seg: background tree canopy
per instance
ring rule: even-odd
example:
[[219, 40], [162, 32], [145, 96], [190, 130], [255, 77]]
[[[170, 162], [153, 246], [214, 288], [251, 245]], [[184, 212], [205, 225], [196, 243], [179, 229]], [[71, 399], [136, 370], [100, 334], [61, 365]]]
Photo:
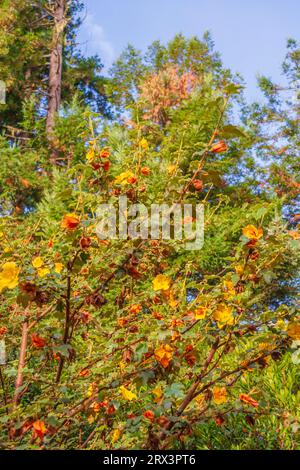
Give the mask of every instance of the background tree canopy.
[[[244, 102], [242, 79], [224, 67], [208, 33], [201, 39], [178, 35], [166, 45], [156, 40], [144, 54], [129, 45], [105, 77], [101, 75], [101, 58], [83, 56], [76, 46], [82, 2], [4, 0], [0, 7], [0, 34], [1, 78], [7, 86], [7, 102], [0, 106], [1, 127], [0, 146], [0, 243], [1, 251], [0, 284], [1, 307], [0, 314], [0, 448], [11, 449], [299, 449], [299, 379], [300, 345], [299, 299], [300, 181], [299, 168], [300, 138], [300, 49], [297, 42], [289, 39], [283, 65], [287, 86], [283, 87], [262, 76], [258, 83], [265, 96], [264, 104]], [[205, 211], [205, 240], [202, 250], [186, 251], [184, 240], [99, 239], [95, 233], [99, 204], [118, 205], [119, 195], [126, 195], [130, 203], [152, 204], [203, 203]]]

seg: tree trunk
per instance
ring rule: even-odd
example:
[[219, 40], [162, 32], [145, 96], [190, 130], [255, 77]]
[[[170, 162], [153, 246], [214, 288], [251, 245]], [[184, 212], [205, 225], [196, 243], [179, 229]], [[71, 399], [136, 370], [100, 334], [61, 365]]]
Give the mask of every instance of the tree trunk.
[[50, 57], [49, 83], [48, 94], [48, 107], [46, 125], [46, 131], [49, 142], [51, 142], [53, 135], [55, 116], [58, 111], [61, 101], [62, 66], [63, 54], [63, 38], [66, 21], [65, 16], [66, 0], [56, 0], [56, 1], [53, 13], [54, 19], [54, 23], [52, 41], [52, 45]]
[[17, 375], [15, 383], [15, 388], [13, 402], [14, 407], [16, 407], [18, 403], [20, 392], [20, 387], [22, 386], [23, 382], [23, 370], [25, 366], [26, 360], [26, 350], [27, 346], [28, 330], [28, 322], [27, 320], [23, 322], [22, 332], [22, 336], [20, 349], [19, 360]]

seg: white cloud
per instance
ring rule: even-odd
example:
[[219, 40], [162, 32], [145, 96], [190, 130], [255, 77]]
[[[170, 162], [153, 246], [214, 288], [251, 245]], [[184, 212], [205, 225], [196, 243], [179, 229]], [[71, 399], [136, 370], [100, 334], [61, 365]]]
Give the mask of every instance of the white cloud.
[[80, 37], [82, 49], [85, 50], [86, 55], [98, 54], [102, 61], [106, 70], [111, 66], [115, 58], [115, 53], [114, 48], [112, 44], [106, 37], [103, 27], [94, 20], [94, 15], [88, 13], [83, 22], [81, 28], [81, 32]]

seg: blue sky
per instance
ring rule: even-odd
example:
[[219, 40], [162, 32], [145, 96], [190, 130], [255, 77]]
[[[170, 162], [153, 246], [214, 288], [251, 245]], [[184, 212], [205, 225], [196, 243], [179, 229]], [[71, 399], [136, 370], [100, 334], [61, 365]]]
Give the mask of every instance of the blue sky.
[[143, 50], [154, 40], [159, 39], [163, 42], [170, 40], [176, 33], [180, 32], [187, 36], [202, 36], [205, 30], [209, 30], [213, 37], [216, 49], [220, 52], [225, 66], [230, 67], [233, 71], [240, 72], [247, 82], [247, 97], [251, 99], [259, 97], [256, 85], [256, 77], [258, 73], [273, 77], [278, 82], [281, 78], [281, 64], [284, 57], [286, 40], [290, 37], [300, 40], [300, 0], [110, 0], [84, 0], [86, 7], [84, 23], [81, 28], [79, 39], [84, 54], [99, 54], [103, 61], [107, 70], [113, 61], [129, 43]]

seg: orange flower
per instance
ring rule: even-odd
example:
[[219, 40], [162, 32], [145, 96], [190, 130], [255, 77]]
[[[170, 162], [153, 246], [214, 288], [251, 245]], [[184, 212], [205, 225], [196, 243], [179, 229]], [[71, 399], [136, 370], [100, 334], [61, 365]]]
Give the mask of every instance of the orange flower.
[[45, 347], [46, 343], [46, 341], [42, 338], [40, 337], [35, 333], [34, 332], [31, 336], [31, 342], [34, 347], [40, 349]]
[[80, 223], [80, 219], [79, 218], [76, 214], [72, 213], [69, 213], [64, 216], [62, 221], [61, 223], [61, 227], [70, 231], [75, 230]]
[[29, 188], [31, 185], [29, 181], [27, 179], [21, 178], [21, 182], [22, 184], [25, 188]]
[[258, 240], [263, 237], [263, 232], [262, 228], [256, 228], [256, 227], [252, 225], [249, 225], [244, 228], [243, 229], [243, 233], [248, 239], [257, 241]]
[[32, 425], [34, 433], [33, 435], [34, 439], [39, 438], [42, 440], [43, 440], [44, 436], [48, 431], [46, 427], [44, 422], [40, 420], [36, 420]]
[[194, 314], [195, 320], [200, 320], [205, 319], [208, 308], [204, 306], [202, 306], [195, 309]]
[[142, 167], [140, 171], [141, 171], [141, 175], [142, 174], [145, 176], [149, 176], [151, 171], [150, 172], [150, 168], [146, 167]]
[[203, 186], [203, 184], [201, 180], [195, 179], [197, 180], [194, 180], [193, 184], [194, 188], [198, 191], [202, 190]]
[[103, 407], [103, 402], [100, 403], [96, 402], [92, 402], [91, 406], [89, 407], [96, 413], [98, 413], [104, 406]]
[[84, 369], [80, 371], [79, 374], [80, 377], [85, 377], [89, 375], [90, 373], [91, 372], [87, 369]]
[[138, 180], [135, 176], [130, 176], [127, 180], [128, 183], [131, 184], [135, 184]]
[[292, 219], [293, 222], [297, 222], [300, 221], [300, 214], [298, 213], [299, 214], [295, 214]]
[[153, 422], [155, 417], [154, 412], [150, 410], [148, 410], [144, 412], [143, 415], [146, 419], [148, 419]]
[[6, 327], [1, 327], [0, 330], [0, 338], [6, 334], [8, 330], [7, 329]]
[[300, 232], [298, 231], [289, 231], [288, 233], [290, 237], [294, 239], [295, 240], [299, 240], [300, 238]]
[[213, 145], [210, 150], [215, 153], [222, 153], [227, 151], [228, 149], [228, 147], [225, 141], [221, 140]]
[[139, 313], [142, 309], [142, 306], [139, 304], [135, 304], [137, 305], [133, 305], [129, 308], [131, 309], [129, 310], [131, 314], [135, 314]]
[[152, 312], [152, 317], [158, 320], [162, 320], [164, 318], [162, 314], [158, 312]]
[[172, 359], [173, 355], [173, 349], [170, 345], [166, 344], [161, 346], [155, 351], [155, 357], [158, 362], [165, 368], [167, 368], [169, 365]]
[[215, 403], [219, 405], [220, 404], [225, 403], [227, 400], [227, 391], [225, 387], [215, 387], [213, 390], [213, 398]]
[[173, 317], [171, 322], [171, 326], [169, 327], [174, 328], [179, 327], [183, 325], [184, 324], [183, 320], [179, 319], [175, 317]]
[[240, 396], [240, 400], [244, 403], [248, 404], [256, 408], [259, 406], [259, 403], [256, 401], [250, 396], [246, 394], [241, 394]]
[[109, 158], [110, 154], [109, 150], [106, 149], [105, 151], [105, 149], [101, 151], [99, 156], [102, 158]]
[[126, 325], [128, 323], [128, 319], [125, 317], [120, 317], [118, 320], [118, 325], [122, 327]]

